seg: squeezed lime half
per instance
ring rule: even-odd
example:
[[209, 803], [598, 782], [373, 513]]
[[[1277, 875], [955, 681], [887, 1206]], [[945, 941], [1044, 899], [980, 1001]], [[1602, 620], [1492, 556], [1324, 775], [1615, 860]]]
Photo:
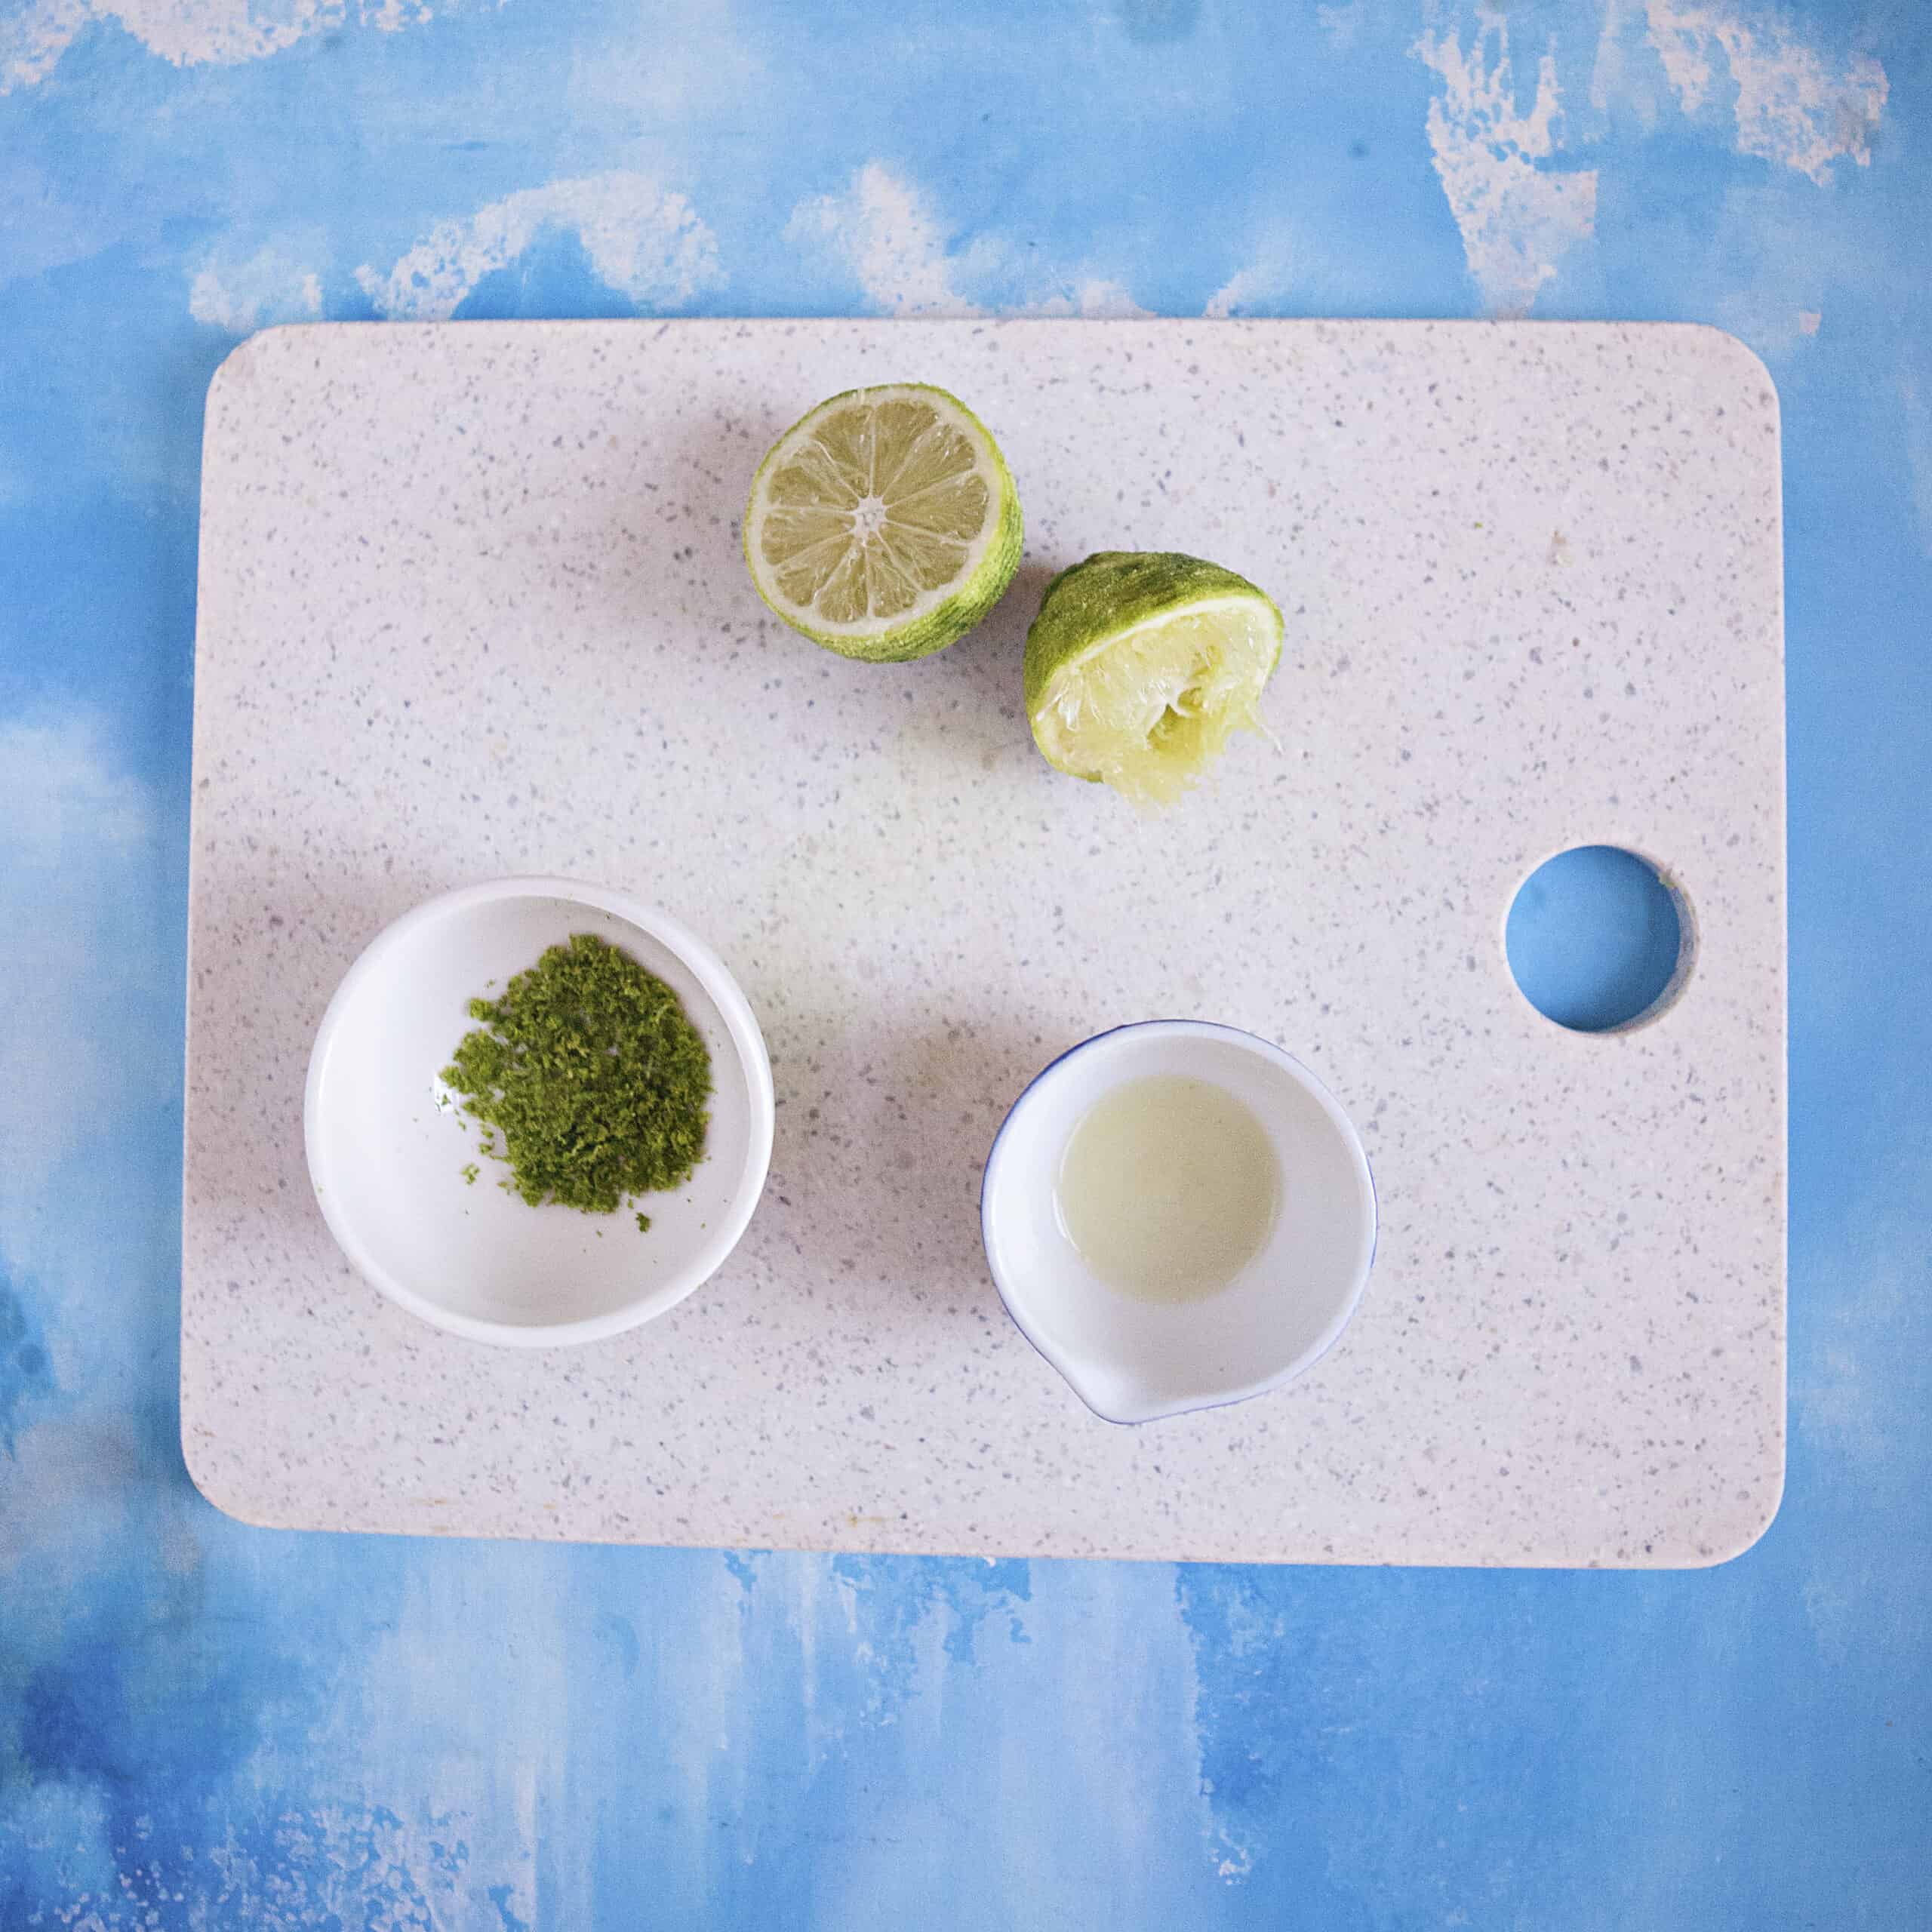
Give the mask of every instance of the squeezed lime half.
[[1074, 776], [1106, 783], [1141, 806], [1165, 805], [1181, 796], [1220, 755], [1236, 731], [1269, 735], [1260, 709], [1262, 692], [1281, 658], [1284, 620], [1275, 602], [1248, 580], [1216, 564], [1177, 552], [1101, 552], [1062, 572], [1049, 583], [1026, 642], [1024, 695], [1035, 742], [1051, 764]]

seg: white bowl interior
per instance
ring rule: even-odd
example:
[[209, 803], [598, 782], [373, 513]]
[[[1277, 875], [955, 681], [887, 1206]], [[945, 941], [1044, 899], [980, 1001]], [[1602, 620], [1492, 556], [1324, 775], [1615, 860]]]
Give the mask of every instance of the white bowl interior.
[[[374, 1284], [425, 1318], [472, 1334], [484, 1324], [503, 1331], [484, 1338], [507, 1341], [590, 1339], [663, 1312], [714, 1271], [741, 1232], [762, 1184], [771, 1144], [771, 1079], [754, 1022], [715, 960], [688, 960], [657, 933], [611, 909], [540, 890], [491, 894], [487, 888], [430, 903], [383, 932], [350, 971], [325, 1018], [311, 1070], [306, 1120], [311, 1175], [326, 1220], [350, 1258]], [[500, 989], [551, 946], [588, 931], [623, 949], [673, 989], [710, 1051], [714, 1083], [705, 1155], [684, 1188], [640, 1199], [652, 1225], [641, 1233], [629, 1208], [607, 1217], [551, 1204], [534, 1208], [497, 1185], [509, 1168], [478, 1153], [481, 1128], [444, 1090], [438, 1076], [466, 1030], [469, 999]], [[740, 1004], [751, 1065], [720, 1002]], [[571, 1335], [550, 1331], [586, 1323], [590, 1329]]]
[[[1140, 1421], [1255, 1395], [1309, 1365], [1335, 1338], [1358, 1301], [1373, 1258], [1376, 1220], [1372, 1183], [1358, 1137], [1337, 1105], [1299, 1064], [1269, 1044], [1230, 1029], [1178, 1021], [1127, 1027], [1085, 1044], [1048, 1069], [1014, 1106], [989, 1162], [982, 1211], [989, 1261], [1004, 1301], [1022, 1328], [1096, 1413], [1112, 1421]], [[1133, 1300], [1097, 1278], [1060, 1226], [1054, 1201], [1055, 1175], [1069, 1134], [1100, 1096], [1124, 1081], [1156, 1075], [1183, 1075], [1214, 1082], [1247, 1105], [1266, 1130], [1281, 1167], [1281, 1207], [1271, 1235], [1231, 1284], [1202, 1300], [1169, 1305]]]

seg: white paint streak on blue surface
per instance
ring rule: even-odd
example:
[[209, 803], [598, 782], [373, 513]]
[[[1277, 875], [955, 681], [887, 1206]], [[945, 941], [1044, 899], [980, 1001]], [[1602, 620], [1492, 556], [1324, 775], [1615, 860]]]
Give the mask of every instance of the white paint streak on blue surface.
[[1598, 177], [1593, 169], [1548, 165], [1558, 152], [1561, 97], [1553, 47], [1537, 58], [1534, 94], [1526, 110], [1519, 107], [1508, 23], [1503, 16], [1484, 9], [1478, 12], [1476, 32], [1466, 47], [1458, 28], [1425, 32], [1416, 45], [1416, 55], [1440, 78], [1441, 87], [1429, 105], [1426, 127], [1435, 166], [1463, 242], [1470, 273], [1491, 312], [1504, 315], [1525, 315], [1571, 251], [1588, 242], [1594, 230]]
[[1738, 151], [1798, 171], [1820, 186], [1828, 185], [1841, 158], [1867, 168], [1889, 90], [1881, 63], [1866, 52], [1829, 52], [1774, 8], [1745, 8], [1735, 0], [1647, 0], [1647, 33], [1684, 112], [1693, 115], [1726, 94]]
[[[1818, 187], [1829, 187], [1841, 161], [1869, 168], [1890, 88], [1883, 65], [1869, 52], [1827, 46], [1775, 10], [1747, 11], [1727, 0], [1604, 0], [1589, 56], [1586, 117], [1568, 108], [1561, 70], [1582, 75], [1582, 35], [1552, 32], [1536, 61], [1533, 93], [1512, 56], [1511, 34], [1549, 16], [1543, 12], [1436, 0], [1414, 53], [1438, 78], [1426, 117], [1433, 162], [1463, 242], [1470, 274], [1493, 313], [1524, 315], [1595, 232], [1598, 174], [1582, 163], [1623, 116], [1651, 137], [1666, 116], [1727, 115], [1736, 152], [1792, 171]], [[1804, 332], [1795, 304], [1773, 312], [1746, 291], [1728, 303], [1724, 322], [1782, 349]], [[1752, 228], [1761, 245], [1777, 223], [1775, 212]], [[1583, 10], [1571, 8], [1554, 16], [1567, 23]]]
[[444, 8], [425, 0], [281, 0], [280, 5], [263, 5], [261, 0], [22, 0], [0, 24], [0, 93], [37, 84], [51, 74], [75, 40], [91, 27], [113, 28], [131, 35], [151, 52], [178, 67], [234, 65], [277, 54], [308, 36], [355, 24], [389, 32], [425, 23]]
[[715, 236], [685, 197], [632, 171], [614, 171], [557, 181], [506, 196], [463, 219], [441, 221], [386, 272], [367, 265], [358, 268], [355, 278], [380, 315], [399, 321], [443, 321], [451, 318], [484, 278], [516, 263], [546, 229], [574, 235], [592, 271], [606, 286], [645, 310], [678, 309], [724, 281]]
[[844, 190], [802, 200], [792, 211], [784, 232], [786, 242], [799, 251], [823, 254], [849, 275], [869, 309], [888, 315], [968, 316], [988, 312], [1118, 317], [1146, 314], [1121, 281], [1085, 265], [1031, 260], [1010, 235], [986, 231], [955, 243], [948, 239], [929, 196], [876, 159], [857, 171]]
[[274, 246], [264, 246], [243, 260], [211, 257], [195, 269], [189, 288], [188, 309], [193, 320], [238, 337], [270, 325], [317, 320], [323, 315], [324, 297], [319, 273], [294, 255]]
[[877, 161], [858, 169], [846, 189], [803, 201], [793, 210], [785, 232], [787, 242], [799, 249], [824, 249], [850, 272], [867, 303], [881, 312], [900, 315], [973, 315], [982, 311], [961, 289], [960, 281], [990, 266], [983, 249], [968, 248], [955, 257], [949, 254], [935, 215], [918, 191]]

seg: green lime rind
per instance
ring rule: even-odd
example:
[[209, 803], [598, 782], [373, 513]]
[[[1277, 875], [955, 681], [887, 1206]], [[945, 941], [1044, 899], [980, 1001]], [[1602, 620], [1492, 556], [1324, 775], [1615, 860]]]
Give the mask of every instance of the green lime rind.
[[[908, 383], [876, 385], [846, 390], [826, 398], [787, 429], [767, 452], [754, 476], [742, 523], [741, 546], [749, 574], [761, 599], [780, 620], [824, 648], [857, 661], [884, 663], [912, 661], [942, 650], [964, 636], [988, 616], [1010, 586], [1020, 561], [1023, 541], [1023, 518], [1017, 486], [996, 441], [982, 420], [957, 397], [936, 384]], [[993, 462], [998, 485], [999, 515], [992, 538], [978, 565], [951, 595], [912, 623], [868, 635], [814, 627], [768, 595], [752, 546], [754, 511], [768, 472], [802, 424], [843, 404], [886, 392], [931, 394], [962, 417], [982, 438]]]
[[1264, 608], [1272, 619], [1275, 640], [1274, 654], [1261, 681], [1265, 684], [1280, 662], [1284, 626], [1280, 608], [1258, 586], [1223, 566], [1178, 552], [1100, 552], [1061, 571], [1048, 582], [1026, 641], [1023, 678], [1025, 706], [1041, 753], [1056, 770], [1098, 783], [1100, 774], [1075, 770], [1056, 758], [1041, 737], [1038, 721], [1057, 675], [1144, 624], [1178, 617], [1204, 607], [1235, 601]]

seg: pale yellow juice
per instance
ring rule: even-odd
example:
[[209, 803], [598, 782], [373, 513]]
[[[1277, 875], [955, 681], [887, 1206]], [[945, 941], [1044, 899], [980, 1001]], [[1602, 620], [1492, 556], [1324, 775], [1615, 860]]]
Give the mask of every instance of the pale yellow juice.
[[1143, 1300], [1174, 1303], [1201, 1300], [1225, 1288], [1255, 1255], [1273, 1230], [1282, 1189], [1278, 1161], [1265, 1128], [1246, 1104], [1212, 1081], [1164, 1074], [1128, 1081], [1102, 1096], [1077, 1123], [1064, 1146], [1056, 1177], [1055, 1207], [1060, 1227], [1098, 1278], [1121, 1293]]

